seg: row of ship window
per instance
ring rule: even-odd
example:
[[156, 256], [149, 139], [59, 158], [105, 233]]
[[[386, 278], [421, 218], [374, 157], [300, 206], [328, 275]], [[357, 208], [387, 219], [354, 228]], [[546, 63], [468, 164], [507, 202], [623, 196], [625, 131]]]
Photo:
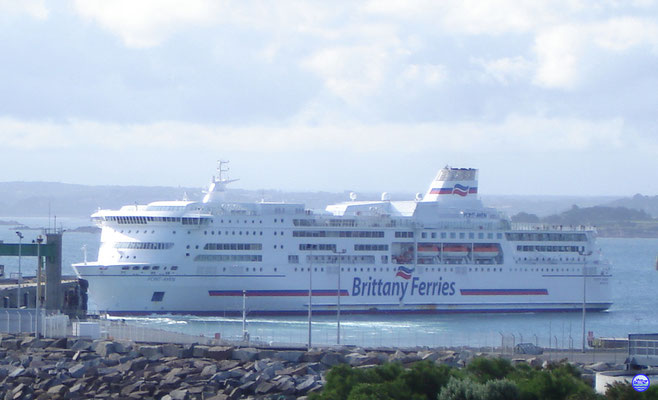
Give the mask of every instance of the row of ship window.
[[[306, 263], [325, 264], [357, 264], [361, 263], [368, 264], [375, 264], [375, 256], [335, 255], [306, 255]], [[299, 264], [299, 255], [288, 255], [288, 264]], [[381, 264], [388, 264], [388, 255], [383, 255], [381, 258]]]
[[[487, 232], [486, 234], [483, 232], [478, 232], [477, 234], [474, 232], [468, 232], [468, 236], [466, 232], [439, 232], [441, 233], [433, 232], [422, 232], [421, 235], [422, 238], [439, 238], [444, 239], [448, 238], [455, 239], [457, 238], [462, 239], [474, 239], [477, 237], [477, 239], [494, 239], [494, 232]], [[496, 233], [495, 235], [496, 239], [502, 239], [503, 233]]]
[[580, 252], [584, 251], [584, 246], [544, 246], [536, 245], [538, 246], [528, 245], [530, 246], [522, 245], [517, 245], [517, 251], [528, 252], [536, 252], [534, 251], [541, 252]]
[[583, 233], [541, 233], [533, 232], [521, 233], [516, 232], [512, 233], [506, 233], [506, 236], [509, 241], [587, 241], [587, 236]]
[[[581, 268], [555, 268], [541, 267], [529, 268], [510, 268], [509, 272], [582, 272]], [[156, 271], [160, 270], [160, 266], [121, 266], [122, 271], [126, 271], [130, 270], [135, 271]], [[378, 272], [378, 267], [341, 267], [341, 272]], [[468, 272], [503, 272], [503, 268], [491, 267], [469, 267]], [[424, 269], [427, 272], [455, 272], [453, 267], [430, 267]], [[296, 267], [294, 269], [295, 272], [307, 272], [312, 268], [314, 269], [314, 272], [324, 272], [324, 267]], [[263, 272], [263, 267], [247, 267], [243, 269], [247, 272]], [[379, 272], [385, 272], [396, 271], [396, 268], [383, 267], [379, 267]], [[179, 266], [171, 266], [170, 271], [177, 271]], [[273, 271], [277, 272], [278, 268], [274, 266]], [[227, 267], [223, 267], [223, 272], [226, 272]], [[166, 265], [163, 270], [167, 270]]]
[[[382, 231], [293, 231], [293, 237], [334, 237], [347, 238], [351, 237], [366, 238], [383, 238], [386, 234]], [[435, 232], [421, 232], [421, 238], [427, 238], [476, 239], [475, 232], [442, 232], [439, 233]], [[395, 238], [414, 238], [414, 232], [396, 231]], [[477, 239], [494, 239], [494, 233], [490, 232], [486, 233], [482, 232], [477, 232]], [[243, 235], [263, 236], [263, 231], [245, 231], [239, 230], [237, 234]], [[218, 230], [205, 230], [203, 235], [222, 235], [222, 231]], [[285, 231], [273, 231], [274, 236], [284, 236]], [[224, 231], [224, 235], [237, 235], [235, 231]], [[502, 239], [502, 233], [495, 233], [496, 239]], [[132, 230], [127, 230], [128, 234], [132, 233]], [[143, 233], [146, 234], [148, 231], [144, 229]], [[124, 229], [119, 232], [124, 234]], [[176, 235], [176, 230], [171, 232]], [[186, 232], [191, 235], [191, 230]], [[150, 233], [155, 234], [154, 229]], [[139, 233], [139, 229], [134, 232]], [[570, 235], [568, 234], [558, 234], [561, 235]], [[527, 241], [532, 239], [523, 239]]]
[[[103, 218], [107, 221], [116, 222], [120, 224], [146, 224], [149, 222], [179, 222], [184, 225], [197, 225], [213, 223], [215, 219], [195, 217], [170, 217], [148, 216], [107, 216]], [[273, 223], [284, 223], [285, 221], [282, 217], [281, 219], [275, 218]], [[242, 221], [246, 224], [250, 222], [247, 219]], [[255, 224], [257, 220], [251, 220], [251, 224]], [[264, 220], [258, 220], [258, 224], [262, 224]], [[227, 223], [233, 223], [233, 220], [228, 219]], [[220, 223], [225, 223], [224, 219], [220, 219]], [[235, 222], [240, 224], [240, 220], [236, 219]]]
[[[122, 266], [122, 270], [151, 270], [155, 271], [160, 270], [160, 266], [155, 265], [157, 266]], [[176, 271], [178, 268], [178, 266], [173, 266], [169, 269], [172, 271]], [[163, 270], [167, 270], [167, 266], [163, 267]]]

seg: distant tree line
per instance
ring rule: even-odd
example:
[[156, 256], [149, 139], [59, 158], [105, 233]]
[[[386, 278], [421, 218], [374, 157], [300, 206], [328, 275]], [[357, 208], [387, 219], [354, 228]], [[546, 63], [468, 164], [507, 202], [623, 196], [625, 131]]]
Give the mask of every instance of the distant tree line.
[[596, 226], [602, 236], [629, 237], [658, 237], [658, 220], [654, 218], [644, 210], [632, 209], [624, 207], [609, 207], [605, 206], [583, 207], [574, 206], [570, 209], [561, 213], [541, 218], [534, 214], [521, 212], [511, 217], [512, 222], [527, 223], [541, 223], [553, 225], [572, 226], [585, 225]]

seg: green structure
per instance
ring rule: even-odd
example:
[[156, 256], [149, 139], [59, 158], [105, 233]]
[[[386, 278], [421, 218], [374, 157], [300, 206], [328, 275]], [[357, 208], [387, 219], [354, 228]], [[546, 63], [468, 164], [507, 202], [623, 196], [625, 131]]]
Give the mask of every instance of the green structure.
[[[28, 243], [24, 244], [10, 243], [0, 243], [0, 256], [14, 256], [18, 257], [20, 251], [20, 257], [39, 257], [38, 264], [38, 271], [42, 271], [45, 259], [45, 301], [44, 305], [46, 310], [51, 311], [59, 311], [63, 309], [62, 282], [62, 232], [46, 232], [46, 243]], [[35, 306], [37, 296], [44, 298], [38, 281], [35, 286], [29, 284], [24, 289], [29, 300], [25, 301], [21, 298], [17, 306], [30, 306], [33, 298]], [[13, 291], [18, 290], [18, 286], [16, 289], [10, 288], [5, 290]]]

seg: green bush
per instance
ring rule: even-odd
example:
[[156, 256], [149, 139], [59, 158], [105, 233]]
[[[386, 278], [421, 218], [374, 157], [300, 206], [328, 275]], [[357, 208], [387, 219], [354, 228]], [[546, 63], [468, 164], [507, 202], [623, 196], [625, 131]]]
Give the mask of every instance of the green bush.
[[469, 378], [465, 378], [460, 380], [452, 378], [441, 391], [437, 399], [440, 400], [519, 400], [520, 396], [519, 392], [515, 384], [507, 380], [492, 380], [486, 383], [481, 383], [474, 381]]
[[509, 360], [501, 358], [493, 358], [478, 357], [471, 361], [466, 368], [466, 371], [474, 376], [478, 382], [483, 383], [495, 379], [502, 379], [508, 376], [514, 369]]
[[446, 384], [451, 376], [456, 376], [458, 372], [445, 365], [437, 365], [428, 361], [423, 361], [414, 364], [410, 369], [404, 369], [400, 363], [389, 363], [373, 368], [363, 370], [353, 368], [345, 364], [338, 365], [330, 370], [326, 378], [326, 384], [321, 394], [314, 394], [310, 397], [315, 400], [364, 399], [368, 398], [383, 399], [394, 399], [407, 400], [411, 399], [424, 400], [435, 400], [442, 386]]
[[552, 400], [575, 399], [594, 399], [599, 398], [591, 387], [581, 380], [578, 372], [572, 365], [564, 364], [555, 364], [546, 369], [537, 369], [524, 365], [517, 366], [514, 371], [508, 375], [509, 379], [516, 383], [521, 395], [521, 399], [526, 400]]
[[611, 400], [641, 400], [658, 399], [658, 387], [652, 386], [644, 392], [638, 392], [633, 389], [631, 384], [627, 383], [618, 383], [608, 386], [605, 394], [605, 398]]
[[[318, 400], [435, 400], [586, 400], [603, 399], [590, 386], [580, 379], [580, 375], [576, 368], [569, 364], [554, 364], [545, 369], [533, 368], [526, 364], [514, 367], [508, 360], [476, 358], [463, 370], [435, 364], [428, 361], [417, 362], [406, 370], [400, 363], [389, 363], [372, 368], [364, 369], [353, 368], [345, 364], [337, 365], [329, 371], [326, 377], [326, 384], [322, 392], [311, 394], [309, 399]], [[641, 399], [658, 398], [658, 389], [650, 389], [645, 397], [633, 397], [634, 393], [622, 386], [611, 388], [607, 397], [614, 400]]]

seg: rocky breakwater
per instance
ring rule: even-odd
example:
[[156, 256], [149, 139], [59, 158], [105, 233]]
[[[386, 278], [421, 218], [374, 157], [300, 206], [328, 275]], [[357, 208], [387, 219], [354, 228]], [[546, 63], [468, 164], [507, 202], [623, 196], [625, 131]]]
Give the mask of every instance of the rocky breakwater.
[[0, 399], [102, 398], [141, 399], [177, 399], [299, 398], [322, 388], [325, 374], [332, 366], [341, 363], [348, 363], [356, 367], [366, 367], [392, 361], [408, 364], [424, 359], [456, 365], [464, 365], [466, 361], [460, 354], [450, 351], [433, 351], [387, 352], [348, 348], [323, 349], [310, 351], [243, 348], [220, 346], [161, 344], [144, 344], [125, 341], [92, 340], [73, 338], [51, 339], [37, 339], [31, 336], [2, 334], [0, 338]]

